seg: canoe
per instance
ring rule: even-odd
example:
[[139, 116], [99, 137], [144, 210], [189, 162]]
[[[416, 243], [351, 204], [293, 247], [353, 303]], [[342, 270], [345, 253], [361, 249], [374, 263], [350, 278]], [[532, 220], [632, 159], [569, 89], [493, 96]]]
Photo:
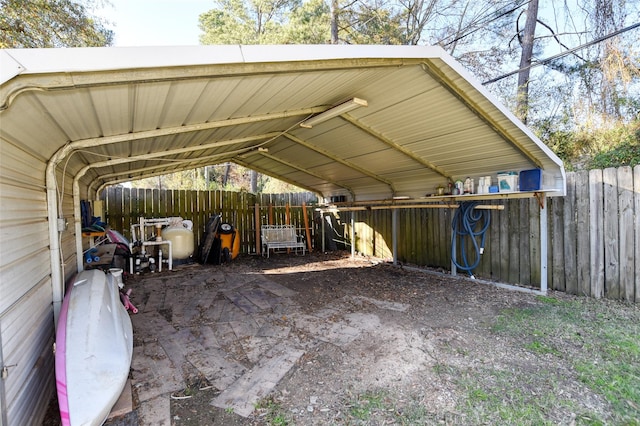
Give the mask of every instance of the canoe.
[[110, 411], [122, 392], [129, 374], [133, 348], [133, 338], [132, 325], [128, 313], [121, 302], [118, 286], [113, 276], [97, 269], [83, 271], [78, 274], [69, 288], [63, 302], [56, 331], [55, 374], [62, 426], [93, 425], [101, 425], [106, 419]]

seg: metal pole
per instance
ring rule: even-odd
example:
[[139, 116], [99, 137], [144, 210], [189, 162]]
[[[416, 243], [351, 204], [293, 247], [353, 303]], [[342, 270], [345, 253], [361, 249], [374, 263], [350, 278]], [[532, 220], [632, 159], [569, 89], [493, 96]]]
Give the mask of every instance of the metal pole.
[[547, 211], [544, 195], [540, 204], [540, 267], [541, 265], [540, 289], [541, 293], [546, 295], [548, 290], [547, 273], [548, 240]]
[[320, 213], [321, 217], [321, 221], [322, 225], [321, 224], [322, 240], [322, 252], [324, 253], [326, 252], [325, 243], [326, 234], [325, 233], [325, 220], [324, 213], [321, 209]]
[[350, 222], [351, 226], [350, 236], [351, 242], [351, 255], [352, 259], [355, 259], [355, 212], [351, 212], [351, 218]]
[[398, 262], [397, 257], [398, 243], [397, 239], [398, 225], [398, 218], [397, 209], [392, 209], [392, 242], [393, 262], [396, 266]]
[[[454, 260], [453, 243], [453, 242], [456, 237], [452, 234], [450, 251], [451, 255], [451, 266], [450, 268], [452, 277], [453, 276], [457, 276], [457, 268], [456, 264]], [[456, 231], [452, 229], [452, 233]]]

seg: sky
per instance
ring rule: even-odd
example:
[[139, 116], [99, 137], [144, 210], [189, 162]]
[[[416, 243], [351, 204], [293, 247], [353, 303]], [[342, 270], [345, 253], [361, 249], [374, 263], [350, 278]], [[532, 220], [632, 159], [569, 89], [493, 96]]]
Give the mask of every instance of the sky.
[[102, 9], [96, 10], [95, 14], [107, 20], [107, 27], [115, 31], [114, 46], [168, 46], [199, 45], [200, 30], [198, 26], [198, 19], [200, 14], [214, 8], [214, 0], [109, 0], [110, 5], [105, 5]]

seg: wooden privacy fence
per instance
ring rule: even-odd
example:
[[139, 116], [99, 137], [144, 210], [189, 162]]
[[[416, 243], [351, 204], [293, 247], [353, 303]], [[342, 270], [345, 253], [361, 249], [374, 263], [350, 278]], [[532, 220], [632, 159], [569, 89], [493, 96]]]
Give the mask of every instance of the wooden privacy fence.
[[[547, 279], [550, 288], [573, 294], [640, 302], [640, 166], [576, 172], [567, 174], [567, 197], [546, 198], [548, 240]], [[515, 199], [491, 203], [504, 205], [504, 210], [490, 210], [491, 224], [487, 232], [485, 250], [480, 264], [474, 272], [476, 276], [507, 283], [538, 287], [540, 282], [540, 211], [537, 199]], [[451, 226], [454, 209], [423, 209], [398, 210], [398, 249], [397, 258], [401, 262], [450, 270]], [[338, 213], [342, 238], [348, 238], [353, 214], [356, 250], [365, 254], [391, 259], [392, 215], [388, 209]]]
[[[548, 240], [547, 279], [550, 288], [573, 294], [640, 302], [640, 166], [567, 173], [567, 197], [546, 198]], [[136, 222], [140, 216], [151, 217], [179, 216], [193, 220], [197, 245], [209, 215], [221, 213], [223, 219], [237, 227], [242, 237], [242, 252], [250, 253], [256, 252], [255, 211], [257, 203], [262, 224], [286, 224], [286, 204], [290, 206], [290, 223], [296, 225], [300, 234], [305, 232], [301, 204], [308, 203], [309, 222], [315, 239], [318, 238], [319, 221], [314, 210], [315, 196], [309, 193], [269, 195], [216, 191], [169, 191], [111, 188], [106, 193], [106, 208], [109, 225], [127, 235], [131, 222]], [[490, 202], [504, 205], [504, 210], [489, 210], [491, 224], [487, 232], [485, 250], [480, 264], [473, 274], [479, 277], [507, 283], [538, 287], [540, 282], [540, 209], [537, 199], [514, 199]], [[445, 208], [398, 209], [398, 261], [404, 263], [450, 270], [451, 222], [455, 210]], [[336, 213], [332, 219], [334, 226], [327, 231], [346, 248], [350, 246], [351, 224], [353, 219], [355, 236], [355, 250], [360, 253], [382, 258], [392, 258], [392, 211], [372, 209], [368, 210]]]
[[[223, 222], [228, 222], [236, 228], [241, 238], [241, 253], [256, 253], [255, 237], [256, 207], [262, 224], [290, 224], [295, 225], [299, 234], [304, 235], [305, 229], [302, 205], [306, 203], [309, 222], [313, 220], [313, 204], [318, 202], [315, 194], [307, 193], [275, 194], [253, 194], [245, 192], [217, 191], [167, 190], [127, 188], [117, 186], [108, 188], [103, 194], [105, 205], [106, 221], [111, 228], [120, 231], [126, 238], [131, 239], [130, 226], [139, 222], [140, 217], [148, 218], [179, 217], [193, 221], [195, 251], [198, 247], [207, 222], [212, 215], [220, 214]], [[313, 224], [309, 223], [313, 233]]]

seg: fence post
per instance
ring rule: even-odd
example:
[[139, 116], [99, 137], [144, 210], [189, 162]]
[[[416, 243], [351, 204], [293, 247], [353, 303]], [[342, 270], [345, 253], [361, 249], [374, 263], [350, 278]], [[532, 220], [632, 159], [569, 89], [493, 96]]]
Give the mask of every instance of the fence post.
[[547, 214], [549, 204], [546, 199], [542, 192], [540, 202], [539, 216], [540, 226], [539, 239], [540, 237], [540, 290], [545, 296], [547, 293], [547, 288], [548, 284], [547, 279], [547, 255], [548, 245]]
[[256, 253], [261, 256], [261, 248], [260, 231], [261, 227], [260, 212], [260, 204], [255, 202], [254, 209], [255, 231], [255, 239]]

